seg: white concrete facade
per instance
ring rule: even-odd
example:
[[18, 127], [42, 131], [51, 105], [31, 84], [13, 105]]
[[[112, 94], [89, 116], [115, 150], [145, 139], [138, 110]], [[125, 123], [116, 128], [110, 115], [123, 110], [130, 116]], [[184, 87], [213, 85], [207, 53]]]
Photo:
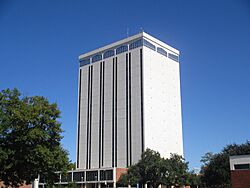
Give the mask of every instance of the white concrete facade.
[[91, 169], [117, 167], [125, 168], [135, 163], [139, 160], [141, 154], [147, 147], [160, 152], [162, 156], [169, 157], [170, 153], [175, 153], [183, 155], [182, 124], [181, 111], [180, 77], [179, 68], [179, 51], [143, 32], [82, 55], [80, 57], [79, 80], [78, 127], [77, 150], [77, 169]]
[[150, 148], [161, 153], [161, 155], [165, 157], [169, 157], [171, 153], [175, 153], [183, 155], [182, 125], [181, 110], [180, 80], [179, 67], [179, 63], [176, 62], [146, 47], [143, 47], [144, 57], [143, 55], [144, 71], [144, 110], [145, 131], [144, 135], [145, 139], [145, 148]]

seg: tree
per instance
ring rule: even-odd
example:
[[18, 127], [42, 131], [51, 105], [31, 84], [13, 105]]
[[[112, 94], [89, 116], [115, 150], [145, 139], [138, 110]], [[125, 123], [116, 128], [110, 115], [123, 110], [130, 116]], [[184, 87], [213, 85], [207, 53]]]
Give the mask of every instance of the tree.
[[223, 148], [221, 152], [217, 154], [208, 153], [203, 156], [201, 162], [203, 162], [203, 165], [201, 169], [202, 178], [201, 179], [203, 184], [207, 187], [211, 187], [222, 188], [231, 187], [230, 171], [229, 156], [236, 155], [250, 154], [250, 143], [248, 140], [246, 143], [238, 145], [236, 144], [227, 145], [227, 146]]
[[1, 168], [0, 173], [0, 181], [4, 181], [5, 186], [11, 185], [10, 186], [16, 187], [24, 183], [28, 184], [40, 175], [46, 179], [46, 183], [51, 184], [57, 177], [54, 171], [65, 171], [68, 167], [68, 156], [67, 151], [63, 149], [60, 143], [62, 138], [61, 133], [62, 133], [61, 124], [57, 120], [60, 116], [60, 112], [55, 103], [50, 104], [46, 98], [38, 96], [30, 97], [21, 95], [17, 89], [10, 90], [9, 88], [0, 92], [0, 164]]
[[71, 169], [75, 170], [76, 168], [76, 164], [77, 163], [73, 162], [70, 161], [68, 165], [68, 170], [73, 170]]
[[135, 186], [136, 186], [136, 185], [139, 181], [139, 176], [140, 178], [138, 167], [137, 165], [134, 165], [130, 166], [127, 172], [128, 173], [123, 173], [120, 178], [118, 182], [119, 185], [126, 186], [130, 185]]
[[157, 185], [164, 184], [169, 186], [176, 185], [186, 185], [190, 184], [191, 175], [188, 171], [188, 164], [183, 157], [176, 154], [171, 154], [170, 159], [165, 159], [160, 156], [159, 152], [148, 149], [143, 153], [140, 160], [136, 164], [128, 168], [128, 173], [123, 175], [122, 176], [119, 182], [120, 184], [125, 185], [129, 184], [133, 185], [137, 183], [144, 184], [148, 184], [155, 188], [159, 186]]
[[201, 184], [201, 179], [199, 174], [196, 174], [192, 171], [188, 173], [188, 175], [186, 185], [190, 185], [191, 187], [195, 187], [199, 186], [200, 188]]
[[170, 158], [169, 159], [165, 159], [166, 169], [167, 169], [164, 176], [164, 184], [171, 186], [178, 186], [185, 185], [189, 184], [189, 181], [188, 181], [190, 173], [189, 175], [188, 170], [188, 162], [185, 162], [185, 160], [182, 156], [175, 154], [171, 154]]
[[139, 181], [141, 184], [145, 184], [147, 182], [154, 187], [158, 187], [159, 184], [161, 184], [162, 175], [161, 173], [163, 165], [164, 167], [164, 162], [162, 157], [161, 159], [160, 153], [149, 149], [146, 149], [146, 151], [142, 153], [141, 159], [139, 161], [136, 165], [138, 170], [139, 177]]
[[128, 184], [135, 185], [138, 183], [143, 184], [148, 183], [154, 187], [157, 187], [160, 183], [161, 185], [161, 171], [160, 171], [163, 165], [163, 160], [161, 157], [159, 153], [149, 149], [146, 149], [146, 151], [142, 153], [141, 158], [136, 164], [129, 167], [128, 172], [129, 173], [125, 174], [121, 177], [121, 181], [118, 182], [121, 184], [126, 185]]

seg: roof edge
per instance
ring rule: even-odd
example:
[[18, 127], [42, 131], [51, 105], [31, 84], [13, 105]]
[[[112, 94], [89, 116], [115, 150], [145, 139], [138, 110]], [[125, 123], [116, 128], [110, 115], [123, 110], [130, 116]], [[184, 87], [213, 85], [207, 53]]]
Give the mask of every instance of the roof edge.
[[163, 42], [148, 34], [144, 32], [141, 32], [141, 33], [122, 39], [118, 41], [104, 46], [88, 52], [80, 55], [79, 58], [80, 59], [82, 59], [93, 55], [104, 51], [108, 49], [113, 48], [117, 46], [121, 45], [125, 43], [127, 43], [138, 38], [142, 38], [142, 37], [147, 39], [175, 53], [178, 55], [180, 54], [179, 50], [176, 49], [171, 46], [170, 46]]

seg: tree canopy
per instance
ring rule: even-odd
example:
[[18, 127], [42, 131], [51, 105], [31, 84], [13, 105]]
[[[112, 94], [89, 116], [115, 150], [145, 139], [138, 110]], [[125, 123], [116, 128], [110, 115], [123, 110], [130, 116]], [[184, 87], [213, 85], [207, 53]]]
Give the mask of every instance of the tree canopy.
[[160, 156], [159, 152], [154, 151], [150, 149], [146, 149], [143, 153], [140, 160], [134, 165], [128, 168], [128, 173], [123, 175], [120, 179], [118, 183], [125, 185], [129, 184], [134, 185], [138, 183], [143, 184], [149, 184], [155, 188], [159, 186], [157, 185], [163, 184], [169, 186], [192, 185], [197, 182], [197, 177], [193, 174], [188, 171], [188, 164], [182, 156], [175, 154], [171, 154], [170, 158], [165, 159]]
[[68, 155], [67, 151], [63, 149], [60, 143], [62, 138], [61, 133], [62, 133], [61, 124], [58, 120], [60, 116], [60, 111], [55, 103], [50, 103], [46, 98], [39, 96], [27, 97], [29, 96], [22, 96], [20, 92], [16, 89], [11, 90], [7, 89], [0, 92], [0, 164], [1, 168], [0, 173], [0, 181], [3, 181], [6, 186], [10, 185], [16, 187], [19, 185], [24, 183], [28, 184], [40, 175], [45, 178], [48, 184], [53, 182], [58, 177], [54, 172], [57, 171], [65, 171], [68, 167]]
[[214, 154], [210, 152], [205, 154], [202, 158], [201, 162], [203, 162], [203, 165], [201, 169], [202, 179], [201, 177], [202, 182], [206, 187], [217, 188], [224, 188], [231, 187], [230, 169], [229, 156], [235, 155], [239, 155], [250, 154], [250, 143], [248, 140], [246, 143], [237, 145], [238, 144], [234, 144], [228, 145], [222, 149], [222, 151], [216, 154]]

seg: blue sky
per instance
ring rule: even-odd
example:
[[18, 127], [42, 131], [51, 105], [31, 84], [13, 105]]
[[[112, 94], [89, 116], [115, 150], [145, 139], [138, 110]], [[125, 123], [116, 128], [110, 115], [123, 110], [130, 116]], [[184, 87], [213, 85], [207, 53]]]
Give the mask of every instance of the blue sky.
[[77, 109], [77, 94], [78, 56], [83, 53], [105, 45], [126, 37], [128, 27], [130, 35], [138, 33], [141, 29], [181, 51], [181, 58], [180, 56], [184, 145], [185, 159], [190, 162], [191, 168], [200, 166], [200, 157], [209, 151], [216, 152], [221, 150], [223, 146], [233, 143], [244, 143], [250, 136], [250, 0], [244, 0], [174, 0], [133, 0], [121, 1], [109, 0], [101, 1], [87, 0], [83, 1], [77, 0], [41, 0], [35, 1], [29, 0], [17, 1], [0, 0], [0, 90], [7, 88], [17, 88], [26, 95], [42, 95], [46, 97], [52, 102], [56, 102], [62, 112], [60, 121], [64, 130], [63, 146], [69, 151], [71, 160], [75, 161], [75, 152]]

